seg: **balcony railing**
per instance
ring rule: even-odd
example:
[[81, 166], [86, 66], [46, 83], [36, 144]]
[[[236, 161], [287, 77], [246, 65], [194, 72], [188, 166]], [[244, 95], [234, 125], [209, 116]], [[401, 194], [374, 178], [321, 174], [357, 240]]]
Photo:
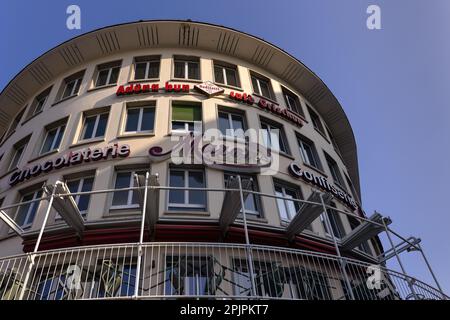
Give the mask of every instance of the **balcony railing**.
[[[156, 299], [189, 298], [240, 299], [246, 298], [265, 299], [345, 300], [351, 298], [341, 271], [339, 258], [333, 255], [277, 247], [215, 243], [146, 243], [83, 247], [39, 252], [14, 256], [0, 259], [0, 298], [6, 300], [16, 299], [35, 300], [114, 299]], [[354, 298], [358, 300], [448, 299], [440, 291], [416, 279], [382, 267], [343, 257]], [[138, 257], [141, 257], [139, 272], [137, 267]]]
[[[441, 288], [419, 243], [420, 239], [403, 237], [388, 227], [392, 220], [377, 213], [368, 218], [330, 206], [331, 195], [314, 191], [308, 199], [297, 199], [254, 191], [249, 188], [249, 181], [241, 180], [241, 176], [233, 177], [226, 188], [191, 188], [160, 186], [156, 175], [147, 174], [136, 176], [135, 186], [128, 188], [70, 193], [66, 184], [61, 182], [42, 187], [47, 195], [0, 208], [0, 217], [18, 236], [27, 237], [31, 234], [14, 220], [15, 212], [29, 212], [41, 202], [46, 202], [45, 216], [32, 253], [0, 259], [0, 298], [42, 300], [71, 299], [166, 298], [186, 297], [209, 298], [331, 299], [447, 299]], [[142, 214], [138, 244], [93, 246], [39, 252], [39, 248], [52, 207], [56, 210], [64, 221], [82, 238], [87, 224], [74, 200], [74, 196], [105, 194], [125, 191], [132, 191], [137, 193]], [[159, 206], [160, 192], [187, 190], [199, 192], [218, 192], [224, 195], [220, 216], [217, 222], [224, 235], [233, 223], [243, 224], [246, 244], [194, 243], [143, 243], [145, 228], [152, 234], [159, 219]], [[254, 197], [265, 197], [299, 204], [297, 212], [285, 229], [286, 240], [292, 240], [306, 229], [319, 215], [323, 217], [335, 249], [335, 255], [278, 247], [258, 246], [250, 243], [247, 226], [245, 202], [250, 195]], [[436, 285], [435, 289], [407, 274], [399, 256], [401, 252], [420, 251]], [[345, 257], [341, 252], [349, 253], [382, 232], [386, 232], [391, 248], [370, 258], [374, 265]], [[358, 226], [339, 240], [335, 236], [330, 219], [324, 211], [333, 215], [344, 214], [360, 221]], [[397, 257], [401, 272], [386, 269], [386, 260]], [[396, 237], [402, 241], [395, 245], [392, 237]], [[239, 215], [243, 220], [236, 222]]]

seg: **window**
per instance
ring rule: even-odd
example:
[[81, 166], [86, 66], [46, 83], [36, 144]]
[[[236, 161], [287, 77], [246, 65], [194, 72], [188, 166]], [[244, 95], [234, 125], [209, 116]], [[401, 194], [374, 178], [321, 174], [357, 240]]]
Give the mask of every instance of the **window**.
[[200, 80], [199, 59], [197, 58], [193, 58], [175, 57], [174, 64], [175, 68], [174, 73], [174, 78]]
[[[328, 208], [327, 213], [328, 218], [332, 228], [333, 233], [335, 237], [340, 239], [345, 236], [345, 230], [342, 223], [340, 215], [337, 211], [332, 209]], [[325, 217], [323, 213], [320, 217], [324, 230], [326, 234], [331, 236], [330, 230], [329, 229], [325, 221]], [[332, 201], [330, 204], [331, 207], [336, 208], [336, 206]]]
[[343, 188], [344, 184], [342, 176], [339, 169], [338, 165], [334, 159], [330, 157], [326, 152], [325, 154], [326, 160], [332, 176], [334, 181], [340, 186]]
[[[249, 214], [255, 216], [260, 216], [262, 215], [260, 199], [259, 195], [256, 195], [252, 193], [248, 193], [245, 199], [244, 204], [246, 214]], [[241, 175], [241, 180], [244, 186], [245, 181], [249, 181], [249, 186], [247, 190], [258, 191], [258, 187], [256, 181], [256, 177], [247, 175]], [[225, 188], [235, 188], [231, 184], [232, 179], [236, 179], [236, 177], [229, 173], [225, 173], [224, 176], [225, 184]], [[244, 196], [246, 195], [244, 192]]]
[[164, 294], [167, 295], [188, 295], [192, 296], [207, 295], [214, 295], [215, 290], [216, 290], [214, 282], [215, 278], [213, 260], [211, 256], [207, 257], [201, 256], [189, 256], [184, 255], [180, 256], [166, 256], [166, 268]]
[[85, 116], [80, 140], [86, 140], [96, 138], [104, 137], [107, 126], [108, 119], [109, 115], [109, 112], [106, 112], [93, 115]]
[[325, 133], [323, 125], [318, 114], [314, 111], [308, 106], [308, 111], [310, 115], [312, 123], [314, 128], [320, 132], [321, 134], [325, 136]]
[[42, 270], [39, 273], [45, 275], [43, 280], [39, 282], [37, 287], [37, 291], [33, 299], [40, 300], [62, 300], [64, 297], [67, 290], [66, 285], [67, 285], [66, 280], [66, 276], [62, 273], [58, 275], [49, 275], [51, 268], [46, 271]]
[[24, 112], [26, 108], [23, 108], [16, 116], [13, 120], [10, 127], [9, 126], [8, 134], [7, 132], [6, 137], [13, 133], [14, 132], [18, 126], [24, 114]]
[[202, 115], [202, 111], [199, 105], [173, 103], [172, 108], [172, 131], [187, 132], [193, 132], [195, 127], [201, 128]]
[[139, 57], [135, 58], [135, 62], [134, 77], [135, 80], [152, 79], [159, 78], [160, 64], [160, 57], [150, 56], [148, 57]]
[[297, 135], [297, 138], [299, 146], [301, 156], [304, 162], [305, 163], [319, 170], [323, 170], [320, 162], [319, 157], [313, 142], [310, 140], [302, 136]]
[[[89, 192], [93, 190], [94, 177], [88, 176], [90, 177], [85, 177], [77, 179], [67, 181], [67, 185], [69, 189], [70, 193]], [[90, 199], [90, 194], [85, 194], [79, 195], [72, 196], [79, 209], [80, 213], [84, 216], [86, 215], [89, 205]]]
[[241, 86], [240, 85], [238, 77], [237, 67], [232, 65], [224, 64], [214, 63], [214, 76], [215, 82], [226, 85], [237, 87]]
[[[301, 203], [285, 199], [276, 198], [276, 199], [281, 219], [285, 222], [289, 222], [295, 217], [301, 206]], [[278, 196], [290, 199], [303, 199], [300, 189], [285, 185], [279, 182], [275, 182], [275, 195]]]
[[219, 117], [218, 121], [218, 125], [219, 129], [224, 136], [231, 136], [236, 137], [236, 130], [242, 130], [242, 135], [246, 129], [244, 116], [238, 113], [223, 111], [219, 111], [218, 115]]
[[42, 194], [42, 190], [36, 190], [38, 191], [31, 192], [23, 195], [20, 202], [22, 202], [33, 201], [22, 205], [19, 206], [17, 210], [16, 215], [14, 220], [20, 227], [25, 228], [31, 227], [35, 217], [39, 204], [39, 202], [34, 200], [41, 198]]
[[54, 125], [52, 125], [46, 128], [46, 132], [45, 136], [40, 152], [41, 155], [58, 149], [62, 140], [63, 134], [64, 136], [65, 126], [65, 122], [64, 124]]
[[330, 290], [330, 286], [328, 281], [327, 276], [319, 272], [306, 269], [307, 268], [299, 267], [301, 268], [296, 268], [292, 271], [293, 275], [291, 275], [296, 291], [295, 296], [300, 299], [309, 300], [331, 300], [332, 296]]
[[[138, 192], [133, 190], [124, 190], [120, 191], [116, 191], [113, 193], [112, 204], [111, 209], [133, 208], [137, 208], [139, 206], [138, 197]], [[145, 171], [118, 171], [116, 174], [114, 189], [118, 189], [129, 188], [135, 187], [135, 174], [141, 175], [145, 175]]]
[[[169, 193], [168, 210], [206, 210], [206, 191], [196, 191], [185, 189], [187, 190], [170, 190]], [[204, 170], [188, 169], [176, 169], [172, 168], [170, 171], [170, 182], [169, 180], [170, 187], [191, 188], [206, 188]]]
[[337, 142], [331, 132], [328, 128], [327, 126], [326, 128], [327, 132], [333, 146], [333, 147], [337, 153], [341, 156], [340, 150], [338, 146]]
[[25, 149], [27, 145], [27, 142], [22, 142], [24, 143], [19, 143], [14, 146], [13, 149], [13, 156], [12, 156], [10, 164], [8, 168], [8, 171], [12, 170], [18, 167], [23, 156]]
[[356, 197], [357, 197], [357, 194], [353, 184], [351, 180], [347, 175], [347, 174], [344, 173], [345, 178], [350, 189], [352, 194]]
[[[290, 272], [285, 270], [278, 262], [254, 260], [253, 265], [254, 280], [255, 285], [256, 295], [260, 296], [273, 297], [279, 298], [283, 296], [285, 285], [285, 281], [280, 276], [280, 274], [290, 274]], [[252, 296], [252, 285], [251, 276], [249, 270], [249, 265], [247, 261], [238, 259], [233, 259], [233, 269], [231, 271], [233, 278], [233, 282], [234, 294], [237, 296]]]
[[95, 83], [95, 87], [99, 87], [114, 84], [118, 83], [117, 82], [121, 66], [121, 61], [117, 61], [109, 63], [108, 63], [97, 66], [97, 75]]
[[262, 137], [264, 145], [269, 149], [276, 151], [280, 151], [289, 154], [289, 150], [286, 137], [283, 128], [283, 126], [277, 123], [271, 121], [267, 119], [261, 119]]
[[301, 103], [297, 95], [287, 89], [283, 87], [282, 86], [282, 90], [286, 105], [289, 110], [304, 116], [303, 110], [301, 104]]
[[63, 89], [60, 100], [74, 96], [78, 94], [84, 74], [84, 71], [82, 71], [64, 79], [63, 82]]
[[270, 99], [274, 100], [274, 96], [272, 88], [270, 82], [270, 80], [262, 76], [251, 73], [251, 78], [253, 89], [254, 92], [259, 95], [267, 98]]
[[136, 132], [134, 133], [143, 132], [154, 132], [155, 110], [155, 106], [143, 106], [141, 107], [131, 107], [127, 108], [127, 114], [125, 128], [125, 133]]
[[29, 115], [32, 116], [37, 114], [42, 111], [50, 93], [51, 89], [51, 87], [38, 95], [34, 100], [31, 106]]

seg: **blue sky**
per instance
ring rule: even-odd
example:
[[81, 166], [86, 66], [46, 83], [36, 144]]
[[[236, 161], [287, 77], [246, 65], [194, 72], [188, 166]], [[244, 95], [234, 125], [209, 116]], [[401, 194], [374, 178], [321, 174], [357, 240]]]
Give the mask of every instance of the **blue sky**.
[[[376, 210], [394, 219], [393, 227], [402, 234], [421, 237], [423, 246], [446, 292], [450, 294], [450, 217], [446, 199], [448, 195], [447, 184], [450, 179], [449, 124], [450, 42], [447, 32], [450, 28], [450, 1], [405, 0], [389, 1], [372, 0], [318, 1], [241, 1], [230, 0], [224, 1], [139, 1], [135, 2], [113, 1], [36, 1], [5, 1], [0, 12], [0, 28], [3, 40], [0, 44], [0, 88], [4, 88], [8, 81], [27, 64], [52, 47], [77, 35], [108, 25], [144, 19], [189, 19], [227, 26], [255, 35], [275, 44], [299, 59], [321, 77], [341, 103], [351, 122], [357, 141], [364, 209], [369, 214]], [[430, 277], [416, 252], [402, 255], [408, 272], [431, 283]], [[82, 14], [82, 30], [66, 30], [66, 7], [71, 4], [80, 5]], [[382, 30], [367, 30], [366, 25], [366, 8], [371, 4], [380, 5]]]

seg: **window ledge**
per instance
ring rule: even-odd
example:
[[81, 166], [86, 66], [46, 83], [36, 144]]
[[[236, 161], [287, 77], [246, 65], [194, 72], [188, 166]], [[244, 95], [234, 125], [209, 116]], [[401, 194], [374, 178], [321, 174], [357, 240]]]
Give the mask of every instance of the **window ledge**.
[[304, 162], [303, 163], [304, 165], [309, 168], [324, 176], [326, 178], [328, 178], [328, 175], [326, 173], [319, 169], [315, 167]]
[[91, 92], [99, 90], [113, 87], [117, 86], [117, 83], [113, 83], [115, 84], [111, 84], [95, 87], [93, 87], [87, 90], [87, 92]]
[[0, 147], [3, 146], [4, 143], [14, 134], [16, 130], [14, 128], [14, 130], [9, 133], [9, 134], [5, 136], [0, 144]]
[[78, 96], [78, 92], [77, 94], [72, 95], [57, 101], [52, 104], [51, 107], [52, 107], [59, 104], [71, 99], [72, 99]]
[[69, 147], [70, 149], [75, 148], [86, 145], [96, 143], [104, 142], [105, 140], [105, 138], [103, 137], [101, 138], [95, 138], [84, 140], [82, 140], [74, 144], [71, 144]]
[[207, 211], [198, 211], [180, 210], [167, 210], [163, 212], [163, 215], [185, 215], [202, 216], [210, 216], [210, 213]]
[[314, 130], [320, 134], [329, 144], [331, 143], [327, 137], [326, 137], [325, 133], [321, 132], [320, 130], [315, 127], [314, 126]]
[[177, 78], [172, 78], [168, 81], [171, 82], [169, 81], [184, 82], [200, 83], [204, 82], [200, 79], [193, 79]]
[[153, 132], [147, 132], [145, 133], [131, 133], [127, 134], [125, 133], [120, 135], [115, 138], [119, 139], [123, 139], [140, 138], [151, 137], [155, 136], [155, 133]]
[[31, 163], [37, 160], [47, 157], [47, 156], [55, 154], [59, 152], [59, 149], [55, 149], [55, 150], [50, 151], [33, 158], [27, 161], [29, 162], [26, 163]]
[[[266, 218], [260, 217], [254, 217], [249, 214], [246, 214], [246, 220], [249, 222], [259, 223], [266, 224], [268, 223], [268, 220]], [[236, 217], [236, 221], [241, 222], [243, 222], [243, 219], [242, 214], [239, 214], [237, 218]]]
[[21, 127], [22, 126], [31, 120], [36, 117], [44, 111], [42, 110], [32, 115], [26, 119], [21, 123]]
[[278, 102], [275, 100], [274, 100], [271, 98], [266, 97], [261, 95], [254, 92], [251, 94], [261, 99], [263, 99], [273, 103], [277, 105], [278, 106], [280, 106]]
[[267, 149], [271, 151], [271, 153], [275, 153], [279, 155], [287, 158], [291, 160], [295, 160], [295, 158], [291, 155], [285, 152], [273, 150]]
[[160, 78], [149, 78], [147, 79], [138, 79], [130, 80], [126, 83], [137, 83], [154, 82], [159, 82], [160, 80]]
[[222, 87], [232, 89], [237, 91], [244, 92], [244, 90], [240, 87], [238, 87], [230, 85], [217, 82], [212, 82], [216, 85], [220, 87]]
[[15, 171], [18, 170], [18, 167], [14, 167], [16, 168], [11, 169], [0, 175], [0, 179], [2, 179]]

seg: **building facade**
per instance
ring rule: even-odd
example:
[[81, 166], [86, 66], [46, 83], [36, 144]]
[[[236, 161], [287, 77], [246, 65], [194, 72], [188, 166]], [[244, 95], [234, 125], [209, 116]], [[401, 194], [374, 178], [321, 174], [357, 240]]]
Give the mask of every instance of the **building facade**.
[[[378, 294], [386, 287], [373, 291], [364, 288], [365, 265], [376, 264], [383, 250], [377, 236], [372, 236], [350, 245], [348, 237], [367, 218], [362, 210], [355, 138], [346, 116], [333, 94], [314, 73], [286, 52], [256, 37], [224, 27], [187, 21], [148, 21], [112, 26], [81, 35], [50, 50], [25, 67], [0, 94], [0, 120], [3, 132], [0, 148], [0, 207], [21, 228], [16, 233], [6, 222], [0, 224], [0, 258], [0, 278], [3, 298], [48, 299], [191, 296], [261, 297], [313, 299], [384, 298], [404, 298], [389, 274], [388, 293]], [[263, 135], [263, 145], [278, 157], [278, 168], [274, 174], [261, 174], [261, 166], [248, 167], [230, 164], [221, 166], [201, 163], [176, 164], [167, 154], [196, 126], [202, 131], [217, 129], [224, 141], [237, 142], [239, 130], [253, 129]], [[36, 253], [32, 253], [46, 217], [45, 228]], [[351, 259], [355, 265], [343, 271], [341, 259]], [[48, 202], [60, 189], [71, 194]], [[307, 202], [315, 199], [326, 207], [309, 208]], [[80, 285], [68, 286], [68, 278], [76, 275]], [[240, 198], [236, 188], [253, 191]], [[154, 217], [144, 216], [144, 231], [140, 240], [143, 213]], [[81, 226], [74, 214], [82, 215]], [[293, 219], [301, 213], [305, 220]]]

